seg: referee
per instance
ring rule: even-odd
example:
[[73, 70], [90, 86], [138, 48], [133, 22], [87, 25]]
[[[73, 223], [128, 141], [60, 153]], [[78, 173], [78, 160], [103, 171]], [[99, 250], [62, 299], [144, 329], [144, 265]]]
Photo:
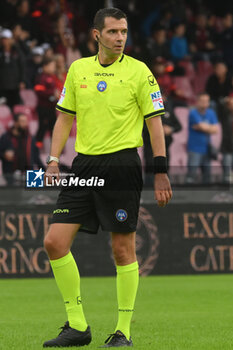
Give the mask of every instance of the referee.
[[135, 247], [136, 229], [142, 184], [141, 165], [137, 150], [142, 144], [142, 130], [145, 119], [149, 131], [154, 158], [155, 188], [155, 198], [160, 206], [165, 206], [171, 198], [172, 193], [166, 169], [165, 145], [161, 117], [165, 112], [159, 87], [153, 75], [144, 63], [123, 54], [127, 36], [127, 17], [121, 10], [114, 8], [105, 8], [98, 11], [95, 16], [93, 34], [99, 45], [98, 55], [75, 61], [70, 67], [64, 87], [57, 105], [60, 112], [53, 131], [51, 153], [47, 161], [48, 165], [45, 177], [47, 182], [52, 182], [52, 177], [59, 177], [59, 157], [67, 141], [75, 115], [77, 126], [77, 135], [75, 149], [78, 154], [73, 161], [71, 172], [80, 179], [102, 179], [102, 187], [78, 186], [64, 187], [59, 195], [53, 217], [53, 221], [44, 241], [56, 282], [64, 300], [68, 319], [57, 338], [45, 342], [43, 347], [63, 347], [88, 345], [91, 341], [91, 331], [85, 319], [80, 292], [80, 275], [75, 261], [70, 251], [73, 239], [79, 230], [96, 234], [99, 224], [103, 230], [111, 232], [113, 253], [115, 261], [117, 278], [118, 320], [115, 330], [105, 342], [104, 347], [132, 346], [130, 327], [138, 285], [139, 275]]

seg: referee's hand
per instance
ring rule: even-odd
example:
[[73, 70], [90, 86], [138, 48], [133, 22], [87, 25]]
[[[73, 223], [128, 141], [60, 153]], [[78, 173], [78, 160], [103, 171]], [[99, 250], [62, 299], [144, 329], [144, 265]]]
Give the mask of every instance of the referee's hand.
[[155, 174], [154, 181], [154, 190], [155, 198], [157, 201], [159, 207], [163, 207], [166, 206], [172, 197], [172, 191], [169, 179], [167, 175], [168, 174], [159, 173], [157, 174]]
[[53, 161], [48, 165], [48, 166], [46, 171], [44, 175], [44, 184], [52, 184], [52, 180], [55, 179], [58, 181], [59, 179], [59, 167], [57, 162]]

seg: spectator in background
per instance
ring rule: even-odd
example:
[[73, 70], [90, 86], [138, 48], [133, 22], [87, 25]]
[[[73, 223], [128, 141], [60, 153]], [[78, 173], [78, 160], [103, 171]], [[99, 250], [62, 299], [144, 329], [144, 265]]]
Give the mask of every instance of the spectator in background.
[[56, 114], [55, 107], [57, 100], [59, 96], [59, 93], [56, 87], [56, 80], [55, 76], [56, 68], [56, 64], [55, 60], [50, 58], [46, 58], [43, 62], [42, 67], [42, 73], [37, 76], [36, 80], [36, 84], [34, 88], [38, 98], [38, 104], [37, 109], [39, 120], [39, 126], [36, 137], [36, 144], [38, 148], [42, 148], [43, 144], [43, 141], [46, 131], [52, 132], [56, 119]]
[[46, 42], [44, 43], [42, 43], [41, 46], [44, 52], [44, 59], [53, 59], [54, 57], [54, 50], [50, 44]]
[[67, 73], [66, 65], [64, 56], [61, 54], [57, 54], [53, 57], [55, 58], [56, 66], [55, 76], [56, 88], [59, 93], [59, 95], [62, 91], [66, 77]]
[[222, 128], [222, 135], [221, 150], [223, 157], [222, 156], [223, 178], [223, 182], [226, 183], [230, 183], [231, 179], [231, 171], [233, 167], [233, 93], [230, 94], [230, 95], [223, 100], [220, 106], [219, 111], [219, 120], [221, 124]]
[[160, 87], [163, 92], [163, 96], [165, 95], [166, 97], [174, 95], [175, 93], [174, 91], [175, 87], [171, 76], [170, 73], [174, 68], [175, 67], [171, 66], [171, 69], [167, 69], [168, 63], [164, 58], [160, 57], [156, 57], [153, 62], [151, 66], [152, 73], [153, 73]]
[[224, 97], [228, 96], [230, 92], [232, 89], [232, 85], [231, 78], [228, 72], [228, 68], [224, 62], [216, 62], [214, 66], [214, 72], [208, 79], [206, 85], [206, 92], [210, 95], [211, 103], [213, 108], [218, 109], [218, 104]]
[[67, 68], [69, 68], [72, 62], [82, 57], [80, 50], [77, 47], [75, 38], [72, 32], [68, 33], [67, 32], [66, 39], [66, 62]]
[[163, 118], [162, 117], [162, 122], [164, 131], [166, 148], [167, 163], [169, 168], [170, 154], [169, 149], [172, 143], [173, 139], [173, 134], [180, 131], [182, 127], [174, 112], [172, 101], [168, 99], [163, 94], [163, 98], [165, 109], [165, 114]]
[[62, 37], [62, 40], [59, 41], [55, 49], [55, 52], [63, 55], [65, 59], [67, 66], [68, 67], [70, 66], [72, 62], [82, 57], [81, 54], [80, 50], [76, 47], [76, 44], [74, 36], [72, 32], [73, 31], [67, 30], [66, 31]]
[[54, 0], [50, 0], [45, 3], [43, 7], [43, 14], [37, 19], [38, 21], [38, 26], [40, 29], [40, 31], [38, 35], [40, 44], [42, 42], [44, 42], [49, 43], [53, 45], [54, 43], [54, 39], [55, 33], [54, 29], [56, 26], [56, 22], [59, 15], [59, 10], [58, 3]]
[[12, 29], [13, 36], [15, 44], [18, 45], [18, 46], [23, 54], [24, 54], [25, 58], [30, 55], [30, 48], [28, 44], [27, 43], [27, 39], [29, 38], [29, 34], [27, 31], [23, 30], [20, 24], [15, 24]]
[[16, 5], [18, 1], [19, 0], [4, 0], [2, 1], [1, 2], [0, 21], [2, 27], [5, 27], [10, 28], [15, 24], [16, 20]]
[[79, 46], [79, 49], [81, 53], [82, 58], [83, 57], [88, 57], [97, 54], [97, 43], [95, 39], [93, 38], [92, 31], [89, 31], [89, 33], [87, 39], [82, 42]]
[[161, 57], [167, 60], [170, 58], [170, 50], [167, 38], [167, 33], [164, 27], [160, 26], [156, 26], [152, 32], [152, 36], [147, 40], [147, 55], [146, 59], [152, 60], [156, 57]]
[[32, 29], [32, 18], [30, 15], [30, 5], [28, 0], [19, 0], [16, 7], [16, 20], [21, 26], [25, 30], [29, 33]]
[[180, 60], [185, 59], [188, 55], [188, 44], [187, 40], [185, 36], [186, 27], [184, 23], [178, 23], [174, 25], [173, 34], [170, 43], [170, 50], [172, 58], [173, 61], [176, 62]]
[[60, 15], [57, 20], [54, 32], [55, 32], [54, 39], [55, 42], [53, 46], [54, 46], [54, 51], [57, 53], [63, 54], [66, 58], [66, 45], [67, 47], [66, 38], [66, 34], [70, 32], [71, 31], [70, 29], [66, 27], [66, 18], [64, 15]]
[[161, 15], [160, 19], [159, 20], [160, 24], [167, 30], [168, 33], [171, 30], [173, 18], [173, 14], [170, 5], [172, 4], [167, 4], [162, 10], [160, 15]]
[[222, 20], [218, 15], [217, 13], [211, 13], [208, 15], [207, 24], [208, 28], [212, 31], [214, 39], [215, 44], [217, 43], [216, 49], [217, 47], [218, 49], [219, 39], [219, 34], [222, 30]]
[[[165, 139], [166, 148], [167, 164], [169, 170], [169, 159], [170, 161], [169, 153], [169, 149], [172, 143], [173, 139], [173, 134], [180, 131], [182, 127], [174, 112], [173, 105], [170, 99], [165, 96], [163, 92], [162, 92], [165, 109], [165, 114], [162, 120]], [[154, 179], [153, 168], [153, 155], [151, 146], [150, 142], [150, 138], [148, 130], [145, 123], [143, 130], [143, 144], [144, 142], [143, 150], [143, 154], [145, 162], [145, 187], [152, 187]]]
[[2, 161], [2, 166], [3, 174], [9, 186], [14, 184], [14, 176], [16, 171], [23, 173], [28, 169], [33, 169], [35, 166], [40, 167], [44, 167], [40, 159], [38, 149], [35, 144], [35, 140], [30, 134], [28, 128], [28, 117], [24, 114], [18, 114], [14, 116], [14, 123], [12, 127], [5, 133], [1, 136], [0, 141], [0, 158]]
[[221, 51], [222, 49], [223, 59], [224, 61], [227, 65], [231, 72], [232, 75], [233, 71], [233, 17], [232, 13], [227, 13], [223, 18], [222, 22], [223, 26], [223, 30], [220, 35]]
[[210, 96], [206, 93], [200, 93], [197, 98], [196, 108], [191, 110], [189, 116], [189, 125], [188, 146], [187, 144], [188, 152], [188, 164], [187, 183], [195, 183], [197, 179], [197, 172], [200, 167], [202, 171], [202, 182], [206, 184], [210, 183], [211, 167], [211, 160], [209, 152], [210, 139], [210, 135], [218, 132], [218, 126], [217, 128], [218, 120], [215, 111], [209, 108], [210, 100]]
[[11, 109], [15, 105], [21, 103], [20, 90], [25, 88], [25, 63], [24, 58], [21, 52], [17, 46], [13, 42], [13, 37], [12, 32], [8, 29], [3, 29], [0, 35], [0, 82], [1, 82], [0, 89], [0, 97], [5, 97], [7, 100], [7, 104]]
[[42, 65], [44, 53], [44, 51], [41, 46], [40, 48], [38, 45], [38, 47], [34, 47], [31, 51], [31, 57], [29, 57], [29, 58], [26, 65], [26, 84], [28, 89], [33, 89], [36, 81], [36, 78], [40, 72], [41, 67]]
[[16, 9], [17, 13], [15, 22], [20, 25], [23, 30], [29, 39], [30, 35], [33, 39], [34, 38], [38, 37], [38, 32], [39, 30], [37, 25], [30, 13], [30, 4], [29, 0], [19, 0], [17, 4]]
[[[66, 15], [63, 12], [63, 14], [59, 16], [56, 22], [55, 31], [54, 29], [55, 35], [54, 37], [55, 41], [54, 48], [54, 52], [57, 53], [63, 54], [66, 60], [67, 60], [68, 49], [72, 47], [72, 51], [78, 51], [77, 49], [75, 50], [75, 44], [76, 46], [75, 40], [73, 35], [73, 31], [71, 23], [69, 19], [70, 16]], [[78, 58], [80, 58], [81, 57], [80, 52]]]
[[173, 103], [173, 107], [178, 106], [187, 106], [190, 100], [190, 92], [180, 84], [182, 86], [177, 86], [176, 77], [178, 76], [185, 77], [185, 69], [176, 65], [176, 66], [172, 63], [167, 61], [160, 57], [157, 57], [154, 61], [151, 69], [164, 95], [170, 99]]
[[210, 60], [211, 56], [216, 47], [215, 44], [216, 33], [213, 32], [213, 28], [209, 28], [208, 25], [207, 17], [205, 14], [201, 13], [197, 15], [197, 16], [194, 24], [191, 25], [187, 33], [188, 42], [190, 43], [189, 49], [191, 54], [192, 54], [194, 61], [201, 60], [206, 60], [204, 59]]

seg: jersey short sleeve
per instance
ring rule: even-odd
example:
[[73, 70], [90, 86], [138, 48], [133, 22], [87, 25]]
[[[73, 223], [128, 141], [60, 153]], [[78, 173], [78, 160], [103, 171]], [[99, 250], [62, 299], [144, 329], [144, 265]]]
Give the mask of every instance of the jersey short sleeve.
[[195, 109], [191, 110], [191, 111], [189, 115], [189, 122], [190, 126], [192, 126], [200, 123], [204, 121], [201, 118], [200, 114], [197, 113]]
[[69, 114], [75, 116], [76, 114], [76, 109], [75, 92], [73, 81], [73, 65], [71, 65], [68, 72], [65, 83], [58, 102], [56, 108], [58, 110], [67, 114]]
[[164, 115], [164, 106], [159, 86], [155, 78], [152, 73], [144, 63], [142, 66], [138, 87], [137, 94], [137, 100], [140, 108], [145, 120], [153, 117], [158, 116]]

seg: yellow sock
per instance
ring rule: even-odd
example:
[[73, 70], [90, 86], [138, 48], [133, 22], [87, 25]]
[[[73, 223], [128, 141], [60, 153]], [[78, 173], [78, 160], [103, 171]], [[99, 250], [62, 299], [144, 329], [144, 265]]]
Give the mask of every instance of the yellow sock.
[[126, 337], [129, 341], [130, 335], [130, 325], [134, 307], [138, 285], [139, 279], [139, 272], [138, 263], [137, 261], [131, 264], [123, 266], [116, 266], [117, 270], [117, 287], [118, 309], [118, 322], [115, 331], [120, 330]]
[[85, 331], [87, 327], [87, 323], [84, 315], [82, 306], [80, 288], [80, 277], [77, 265], [73, 257], [71, 251], [67, 255], [59, 259], [54, 260], [50, 260], [51, 265], [57, 285], [62, 295], [65, 305], [69, 323], [70, 327], [76, 329], [80, 331]]

